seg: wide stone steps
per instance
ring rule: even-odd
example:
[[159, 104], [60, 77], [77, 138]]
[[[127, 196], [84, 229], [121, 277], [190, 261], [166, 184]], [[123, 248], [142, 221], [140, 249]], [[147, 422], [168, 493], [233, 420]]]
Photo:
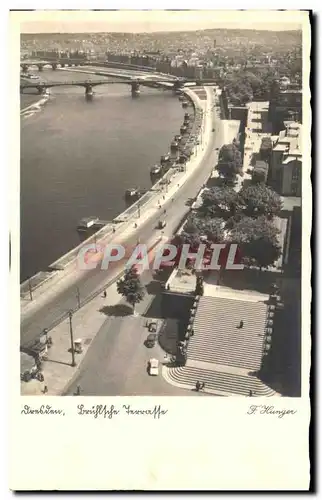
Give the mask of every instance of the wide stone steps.
[[[194, 321], [198, 326], [203, 327], [207, 326], [207, 331], [211, 332], [212, 329], [216, 329], [220, 332], [219, 326], [223, 326], [224, 324], [231, 334], [236, 334], [237, 332], [242, 335], [246, 330], [243, 328], [239, 330], [237, 327], [237, 324], [232, 324], [232, 315], [225, 318], [221, 318], [217, 316], [211, 316], [207, 318], [201, 317], [197, 314], [197, 315]], [[260, 326], [264, 327], [266, 322], [262, 319], [258, 324], [258, 314], [254, 313], [252, 317], [247, 317], [247, 326], [246, 324], [248, 334], [251, 334], [257, 331]]]
[[[190, 338], [187, 353], [188, 359], [256, 370], [260, 369], [263, 350], [263, 336], [267, 319], [267, 305], [260, 302], [248, 302], [220, 297], [201, 297], [197, 309], [193, 324], [194, 335]], [[243, 328], [237, 328], [241, 320], [244, 322]]]
[[188, 359], [192, 359], [201, 360], [209, 362], [255, 369], [260, 366], [262, 357], [262, 349], [263, 341], [262, 339], [254, 345], [251, 341], [238, 342], [234, 339], [220, 338], [216, 336], [209, 339], [202, 337], [200, 341], [194, 342], [192, 338], [189, 343], [188, 352]]
[[194, 353], [187, 358], [192, 360], [218, 364], [240, 368], [248, 369], [251, 371], [256, 371], [260, 369], [262, 356], [250, 358], [245, 358], [242, 353], [238, 359], [236, 356], [233, 358], [228, 354], [222, 355], [219, 353], [215, 355], [211, 355], [207, 356], [202, 352]]
[[223, 392], [243, 396], [249, 396], [249, 392], [252, 391], [254, 396], [260, 396], [264, 397], [276, 395], [275, 391], [263, 383], [258, 379], [253, 377], [229, 373], [213, 371], [195, 367], [186, 366], [182, 367], [168, 368], [168, 376], [171, 381], [175, 383], [192, 386], [194, 387], [197, 381], [204, 382], [206, 391], [209, 390]]

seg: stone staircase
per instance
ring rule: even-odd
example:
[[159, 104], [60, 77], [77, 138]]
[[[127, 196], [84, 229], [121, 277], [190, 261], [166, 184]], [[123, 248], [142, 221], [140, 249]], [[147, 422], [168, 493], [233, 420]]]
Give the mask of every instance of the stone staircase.
[[231, 396], [249, 396], [249, 392], [252, 391], [254, 397], [264, 397], [276, 395], [275, 391], [270, 388], [255, 377], [223, 372], [220, 372], [187, 366], [183, 367], [176, 367], [168, 370], [168, 377], [179, 386], [195, 387], [196, 381], [204, 382], [206, 392], [218, 393], [218, 395]]
[[[253, 375], [248, 375], [247, 372], [255, 372], [260, 369], [264, 348], [264, 341], [269, 313], [267, 305], [263, 302], [236, 300], [232, 298], [212, 297], [200, 297], [192, 324], [193, 334], [188, 343], [186, 366], [179, 367], [165, 368], [163, 373], [166, 380], [174, 385], [188, 389], [194, 388], [197, 380], [205, 383], [205, 392], [226, 396], [248, 396], [251, 390], [254, 396], [272, 396], [278, 394]], [[241, 321], [245, 322], [242, 328], [237, 328]]]
[[[251, 302], [215, 297], [201, 297], [193, 324], [194, 336], [190, 338], [188, 350], [188, 359], [197, 360], [248, 369], [256, 371], [260, 368], [262, 356], [263, 338], [267, 313], [267, 306], [260, 302]], [[245, 325], [240, 329], [236, 328], [242, 319]]]

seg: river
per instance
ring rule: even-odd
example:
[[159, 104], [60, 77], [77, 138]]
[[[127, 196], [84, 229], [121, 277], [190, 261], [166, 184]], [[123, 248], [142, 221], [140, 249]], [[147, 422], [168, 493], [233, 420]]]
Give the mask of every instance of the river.
[[[44, 107], [29, 116], [21, 118], [21, 262], [20, 277], [22, 281], [43, 269], [80, 242], [76, 227], [81, 218], [93, 215], [109, 221], [125, 209], [124, 193], [127, 188], [136, 187], [147, 188], [151, 186], [149, 170], [167, 152], [174, 134], [179, 133], [184, 113], [179, 101], [169, 92], [143, 88], [139, 99], [132, 99], [129, 87], [121, 84], [94, 87], [95, 94], [92, 101], [86, 101], [83, 87], [60, 87], [52, 89], [49, 100]], [[44, 81], [70, 81], [103, 78], [80, 73], [45, 69], [40, 76]], [[21, 109], [39, 99], [29, 95], [21, 95]]]

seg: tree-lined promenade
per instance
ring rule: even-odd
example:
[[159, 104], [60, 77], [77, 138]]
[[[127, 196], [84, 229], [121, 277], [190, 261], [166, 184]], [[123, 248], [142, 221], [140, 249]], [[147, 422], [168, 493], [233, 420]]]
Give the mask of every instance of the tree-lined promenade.
[[[274, 224], [274, 217], [278, 215], [282, 208], [282, 203], [278, 194], [268, 187], [260, 177], [254, 177], [252, 183], [237, 191], [233, 188], [237, 181], [237, 176], [242, 174], [242, 160], [238, 145], [235, 140], [232, 144], [225, 145], [221, 148], [216, 168], [221, 182], [221, 186], [215, 186], [203, 192], [202, 197], [202, 205], [194, 212], [189, 215], [184, 226], [184, 230], [173, 238], [172, 243], [180, 248], [188, 244], [191, 252], [198, 252], [200, 245], [205, 245], [209, 249], [215, 244], [237, 244], [238, 248], [237, 260], [247, 267], [267, 268], [274, 265], [282, 253], [278, 238], [280, 232]], [[133, 266], [125, 272], [124, 276], [117, 284], [118, 291], [134, 309], [136, 304], [143, 300], [144, 292], [137, 269]], [[202, 279], [197, 279], [196, 294], [203, 295]], [[193, 265], [191, 260], [187, 259], [186, 266]], [[175, 265], [179, 264], [179, 259], [175, 259]], [[228, 257], [224, 252], [223, 261]]]
[[278, 215], [282, 208], [282, 203], [278, 194], [268, 187], [260, 177], [255, 177], [250, 185], [243, 187], [240, 191], [236, 191], [234, 187], [237, 181], [237, 176], [242, 174], [242, 161], [237, 142], [221, 147], [218, 163], [215, 167], [219, 175], [220, 185], [209, 188], [202, 195], [202, 205], [188, 217], [182, 233], [175, 238], [182, 243], [189, 243], [192, 249], [196, 249], [200, 243], [206, 241], [209, 245], [215, 243], [236, 243], [242, 255], [242, 262], [247, 266], [254, 266], [260, 269], [272, 266], [281, 255], [281, 249], [278, 241], [279, 231], [274, 224], [274, 217]]

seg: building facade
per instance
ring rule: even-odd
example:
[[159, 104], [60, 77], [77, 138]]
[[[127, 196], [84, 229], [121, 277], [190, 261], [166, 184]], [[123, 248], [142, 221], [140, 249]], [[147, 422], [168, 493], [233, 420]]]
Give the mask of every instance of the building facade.
[[272, 125], [272, 129], [273, 133], [279, 133], [283, 128], [283, 124], [285, 120], [289, 120], [301, 122], [302, 120], [302, 90], [281, 86], [280, 82], [275, 81], [272, 85], [270, 94], [269, 115], [269, 120]]
[[280, 132], [278, 136], [272, 136], [272, 149], [270, 163], [270, 176], [271, 182], [277, 192], [285, 196], [292, 196], [301, 197], [301, 191], [302, 156], [301, 133], [302, 125], [296, 122], [286, 123], [286, 130]]

